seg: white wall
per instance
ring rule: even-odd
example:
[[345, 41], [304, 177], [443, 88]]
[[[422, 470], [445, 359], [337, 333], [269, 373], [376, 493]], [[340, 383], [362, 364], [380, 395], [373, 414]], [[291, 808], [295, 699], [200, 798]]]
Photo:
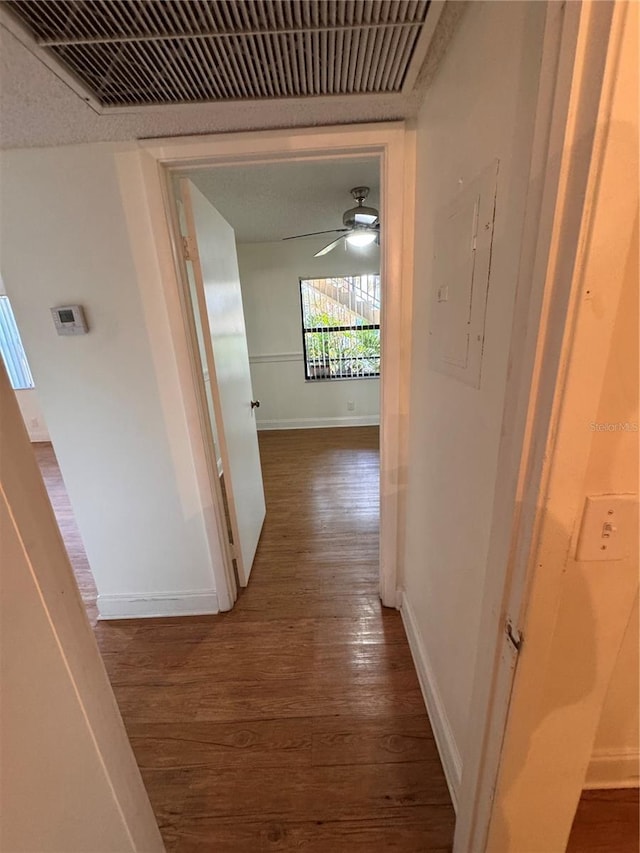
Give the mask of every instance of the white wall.
[[[518, 269], [546, 3], [475, 3], [467, 8], [419, 114], [417, 128], [416, 237], [414, 284], [411, 414], [407, 492], [406, 544], [403, 563], [405, 615], [439, 717], [435, 722], [445, 754], [444, 761], [454, 794], [459, 784], [467, 734], [474, 722], [469, 719], [504, 399], [512, 317]], [[427, 335], [434, 233], [439, 213], [497, 157], [500, 161], [495, 225], [486, 318], [481, 387], [477, 390], [431, 368]]]
[[[284, 242], [243, 244], [237, 246], [254, 395], [262, 403], [257, 412], [258, 429], [263, 429], [350, 425], [379, 423], [379, 379], [305, 382], [302, 342], [299, 279], [347, 274], [379, 273], [379, 249], [374, 245], [363, 250], [338, 248], [321, 258], [314, 258], [314, 253], [328, 242], [329, 236]], [[349, 400], [354, 404], [353, 412], [347, 408]]]
[[[2, 272], [30, 362], [42, 405], [99, 593], [98, 607], [103, 615], [149, 615], [216, 610], [215, 586], [181, 388], [176, 376], [175, 359], [158, 275], [137, 265], [132, 248], [138, 247], [144, 235], [128, 233], [119, 182], [119, 168], [132, 146], [99, 145], [9, 151], [2, 154]], [[63, 303], [81, 303], [85, 308], [90, 329], [87, 336], [58, 337], [48, 308]], [[145, 202], [134, 147], [134, 167], [127, 175], [126, 189]]]
[[638, 604], [636, 600], [609, 685], [594, 744], [593, 756], [587, 774], [586, 785], [593, 788], [608, 787], [638, 787], [640, 766], [639, 709], [640, 686], [639, 681], [640, 664], [639, 657], [640, 636]]
[[[640, 773], [640, 636], [638, 599], [636, 598], [609, 685], [594, 743], [594, 750], [586, 781], [590, 787], [638, 786]], [[639, 237], [637, 217], [634, 225], [629, 221], [617, 225], [613, 210], [609, 219], [613, 230], [611, 251], [622, 253], [613, 237], [624, 247], [624, 224], [632, 231], [628, 259], [609, 356], [610, 363], [598, 419], [602, 421], [620, 421], [638, 425], [639, 350], [638, 325]], [[611, 158], [619, 163], [622, 176], [617, 178], [623, 186], [628, 180], [636, 190], [633, 202], [637, 216], [638, 132], [638, 81], [637, 74], [639, 47], [638, 6], [630, 4], [625, 29], [624, 50], [616, 73], [619, 89], [616, 102], [618, 125], [629, 128], [630, 142], [623, 140], [629, 151], [628, 158], [613, 153]], [[638, 492], [638, 432], [615, 434], [597, 431], [593, 436], [594, 442], [585, 493]], [[605, 198], [616, 198], [615, 211], [621, 217], [621, 197], [614, 191]], [[638, 551], [636, 539], [635, 570], [638, 575]], [[614, 134], [612, 142], [622, 145]], [[630, 77], [634, 86], [625, 85]]]
[[42, 408], [39, 402], [36, 389], [24, 389], [15, 391], [22, 416], [30, 438], [31, 442], [46, 442], [50, 441], [50, 437]]
[[82, 853], [89, 850], [99, 853], [163, 851], [161, 838], [87, 618], [20, 415], [2, 364], [0, 369], [0, 527], [2, 538], [2, 588], [0, 630], [0, 656], [2, 687], [2, 710], [0, 724], [0, 849], [13, 853]]

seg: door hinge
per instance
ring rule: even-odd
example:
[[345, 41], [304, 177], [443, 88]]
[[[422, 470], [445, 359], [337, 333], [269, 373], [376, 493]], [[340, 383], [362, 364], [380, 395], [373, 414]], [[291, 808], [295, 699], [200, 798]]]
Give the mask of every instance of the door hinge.
[[183, 236], [182, 241], [183, 257], [185, 261], [193, 261], [197, 253], [195, 244], [192, 238], [188, 236]]
[[517, 653], [521, 651], [524, 640], [523, 633], [519, 630], [514, 628], [510, 619], [508, 619], [505, 628], [505, 632], [508, 640]]

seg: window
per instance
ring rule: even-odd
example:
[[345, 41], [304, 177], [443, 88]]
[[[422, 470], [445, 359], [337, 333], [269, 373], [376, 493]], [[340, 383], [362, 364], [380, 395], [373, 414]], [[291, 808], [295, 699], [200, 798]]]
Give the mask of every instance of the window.
[[380, 375], [380, 276], [376, 274], [300, 280], [305, 376], [307, 380], [346, 379], [375, 377]]
[[0, 299], [0, 350], [13, 390], [29, 389], [34, 387], [34, 382], [25, 354], [12, 310], [7, 296], [1, 294]]

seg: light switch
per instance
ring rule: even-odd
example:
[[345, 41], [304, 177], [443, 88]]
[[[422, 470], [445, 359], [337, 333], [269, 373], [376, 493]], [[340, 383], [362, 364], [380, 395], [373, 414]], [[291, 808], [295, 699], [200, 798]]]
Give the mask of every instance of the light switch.
[[576, 561], [620, 560], [626, 558], [635, 546], [637, 538], [637, 495], [630, 494], [620, 495], [611, 494], [586, 497], [576, 555]]

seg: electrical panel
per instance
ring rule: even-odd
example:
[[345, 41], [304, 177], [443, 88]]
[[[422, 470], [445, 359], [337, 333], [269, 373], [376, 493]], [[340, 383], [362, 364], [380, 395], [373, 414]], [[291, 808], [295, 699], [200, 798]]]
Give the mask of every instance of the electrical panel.
[[429, 328], [431, 368], [451, 376], [475, 388], [480, 388], [485, 330], [485, 317], [490, 278], [490, 268], [497, 186], [498, 161], [495, 161], [484, 173], [462, 190], [454, 201], [440, 212], [435, 223], [431, 304]]

